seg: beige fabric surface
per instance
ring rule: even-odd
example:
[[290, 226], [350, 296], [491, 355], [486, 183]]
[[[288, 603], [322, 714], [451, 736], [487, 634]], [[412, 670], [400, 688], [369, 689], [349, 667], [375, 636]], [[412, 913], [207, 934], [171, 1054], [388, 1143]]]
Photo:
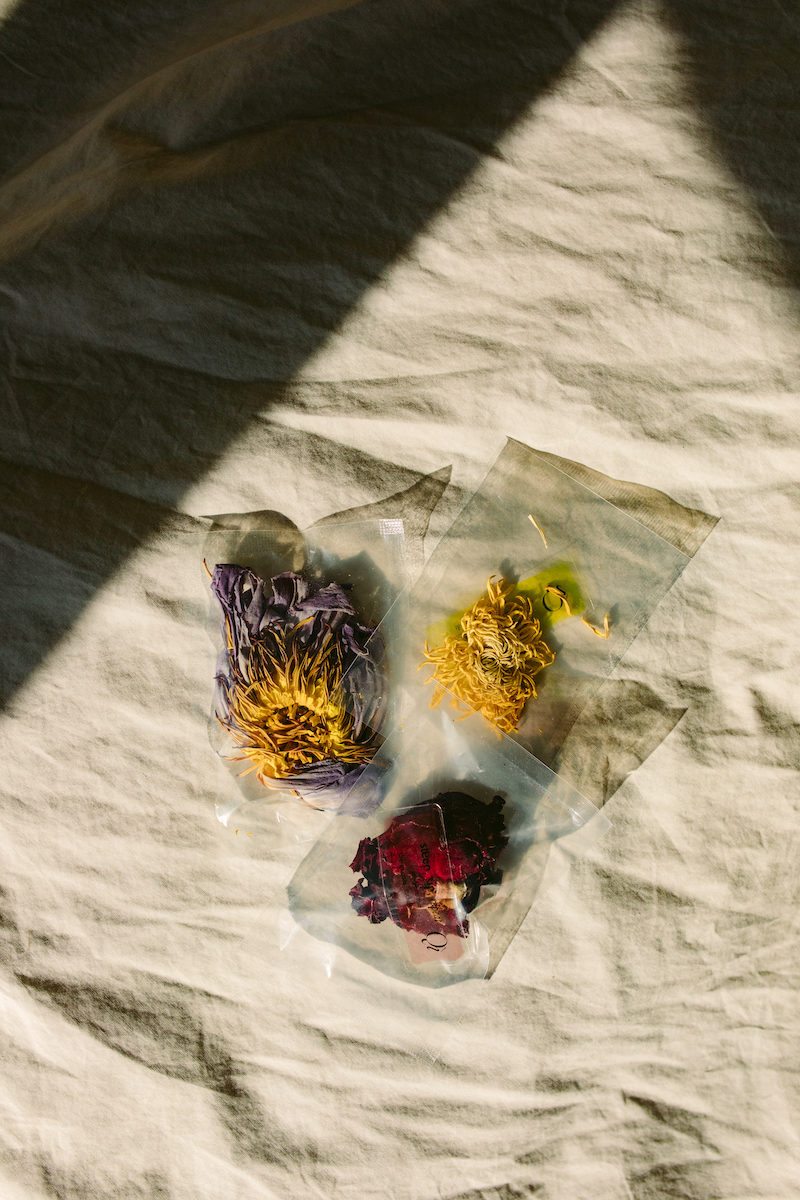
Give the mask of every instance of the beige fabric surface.
[[[794, 1200], [798, 1193], [798, 859], [797, 542], [798, 16], [789, 3], [376, 0], [356, 4], [22, 1], [4, 6], [0, 35], [0, 195], [2, 655], [0, 901], [0, 1195], [11, 1200], [246, 1200], [389, 1197], [393, 1200]], [[231, 782], [209, 750], [205, 726], [213, 659], [195, 547], [207, 514], [279, 509], [300, 526], [390, 502], [406, 520], [417, 570], [509, 436], [605, 477], [657, 490], [688, 509], [722, 518], [631, 648], [562, 767], [613, 821], [602, 842], [550, 852], [544, 886], [492, 980], [424, 994], [324, 950], [286, 923], [285, 887], [323, 816], [305, 812], [295, 832], [238, 836], [215, 821], [214, 802]]]

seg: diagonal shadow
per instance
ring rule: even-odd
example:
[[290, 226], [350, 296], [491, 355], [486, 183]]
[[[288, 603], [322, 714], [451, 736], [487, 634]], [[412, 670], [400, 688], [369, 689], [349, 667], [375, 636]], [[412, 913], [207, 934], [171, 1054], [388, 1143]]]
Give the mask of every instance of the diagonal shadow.
[[[16, 118], [0, 124], [0, 392], [6, 468], [0, 477], [0, 530], [5, 562], [0, 600], [14, 663], [4, 668], [0, 694], [4, 702], [70, 626], [108, 575], [180, 505], [182, 496], [257, 418], [271, 437], [290, 436], [268, 420], [269, 406], [302, 396], [305, 407], [325, 409], [325, 390], [292, 380], [487, 155], [498, 155], [500, 139], [616, 7], [615, 0], [582, 0], [554, 7], [548, 0], [373, 0], [320, 16], [325, 0], [245, 0], [202, 10], [188, 0], [96, 10], [75, 0], [23, 0], [0, 29], [0, 104]], [[790, 283], [797, 279], [798, 109], [791, 92], [799, 24], [788, 6], [760, 4], [730, 12], [716, 0], [664, 0], [664, 14], [683, 39], [691, 89], [725, 159], [749, 191], [780, 247]], [[410, 486], [409, 478], [391, 478], [385, 491]], [[51, 532], [38, 549], [28, 529]], [[56, 580], [59, 605], [48, 601]]]
[[793, 0], [756, 0], [752, 3], [727, 5], [718, 0], [663, 0], [662, 17], [678, 36], [683, 48], [682, 65], [686, 87], [705, 123], [718, 152], [751, 201], [771, 239], [774, 254], [765, 253], [763, 237], [740, 238], [736, 250], [737, 262], [780, 287], [800, 287], [800, 10]]
[[[76, 0], [59, 3], [59, 22], [48, 21], [54, 0], [24, 0], [0, 31], [0, 96], [34, 94], [42, 118], [22, 126], [36, 153], [8, 140], [0, 148], [11, 171], [0, 185], [0, 305], [5, 366], [0, 382], [7, 468], [2, 475], [5, 633], [14, 653], [2, 680], [5, 701], [74, 621], [89, 598], [253, 421], [294, 396], [292, 378], [488, 153], [603, 19], [610, 0], [583, 0], [564, 20], [546, 1], [380, 0], [265, 32], [252, 30], [265, 5], [227, 5], [224, 34], [196, 28], [157, 66], [97, 108], [110, 84], [91, 78], [119, 45], [120, 30], [92, 26], [94, 57], [46, 80], [36, 64], [51, 62], [59, 31], [76, 19], [75, 38], [89, 37]], [[187, 6], [168, 9], [178, 26]], [[412, 482], [391, 478], [386, 492]]]

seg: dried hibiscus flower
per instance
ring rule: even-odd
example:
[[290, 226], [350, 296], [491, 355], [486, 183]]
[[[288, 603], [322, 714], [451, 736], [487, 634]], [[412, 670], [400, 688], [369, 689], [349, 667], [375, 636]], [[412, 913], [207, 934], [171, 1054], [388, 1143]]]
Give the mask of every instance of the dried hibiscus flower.
[[350, 893], [354, 910], [376, 924], [388, 918], [405, 930], [426, 934], [437, 932], [465, 937], [469, 928], [465, 915], [476, 907], [482, 885], [501, 882], [502, 872], [495, 863], [508, 841], [502, 813], [504, 800], [498, 795], [487, 805], [461, 792], [445, 792], [396, 816], [379, 837], [362, 839], [350, 868], [362, 877]]
[[254, 772], [263, 785], [291, 790], [315, 807], [336, 807], [375, 752], [385, 705], [386, 687], [377, 641], [369, 642], [375, 630], [360, 623], [343, 588], [334, 582], [316, 590], [305, 578], [290, 571], [276, 576], [268, 583], [248, 568], [226, 563], [215, 567], [210, 586], [222, 609], [225, 644], [216, 670], [215, 715], [238, 749], [232, 756], [250, 763], [242, 775]]

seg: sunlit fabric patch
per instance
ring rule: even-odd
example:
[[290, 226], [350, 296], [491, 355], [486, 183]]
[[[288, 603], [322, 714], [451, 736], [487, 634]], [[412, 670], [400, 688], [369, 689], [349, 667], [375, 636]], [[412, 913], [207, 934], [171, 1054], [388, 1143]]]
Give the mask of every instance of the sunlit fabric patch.
[[210, 585], [222, 609], [225, 646], [216, 665], [215, 715], [236, 746], [232, 756], [248, 763], [242, 774], [255, 773], [261, 784], [295, 791], [304, 800], [317, 807], [336, 807], [374, 754], [385, 709], [386, 684], [379, 662], [382, 656], [373, 629], [358, 622], [352, 604], [342, 588], [335, 582], [317, 590], [301, 576], [288, 571], [266, 582], [249, 569], [230, 564], [216, 565]]
[[555, 654], [542, 637], [541, 623], [533, 614], [533, 602], [529, 596], [514, 595], [515, 585], [502, 579], [489, 578], [485, 594], [462, 615], [460, 635], [448, 635], [440, 646], [430, 649], [426, 643], [424, 664], [434, 668], [428, 681], [437, 683], [430, 706], [436, 707], [447, 693], [482, 714], [499, 729], [507, 733], [515, 732], [524, 707], [529, 698], [536, 696], [535, 676], [554, 661]]
[[502, 811], [504, 802], [498, 795], [488, 805], [460, 792], [445, 792], [398, 815], [379, 837], [362, 839], [350, 867], [362, 877], [350, 893], [354, 910], [375, 925], [388, 918], [403, 929], [423, 934], [437, 932], [466, 936], [470, 927], [465, 914], [475, 909], [482, 885], [499, 883], [503, 875], [496, 862], [507, 842]]

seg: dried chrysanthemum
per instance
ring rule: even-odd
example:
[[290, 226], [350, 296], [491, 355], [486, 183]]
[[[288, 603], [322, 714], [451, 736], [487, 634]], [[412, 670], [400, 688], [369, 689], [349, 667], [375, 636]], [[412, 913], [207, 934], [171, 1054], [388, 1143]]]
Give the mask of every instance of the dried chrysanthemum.
[[424, 665], [433, 666], [433, 672], [428, 681], [437, 682], [431, 705], [437, 706], [447, 693], [481, 713], [500, 730], [509, 733], [515, 732], [525, 704], [529, 698], [537, 696], [534, 677], [555, 660], [555, 654], [542, 637], [541, 623], [533, 614], [533, 602], [529, 596], [515, 594], [515, 584], [493, 577], [488, 580], [486, 594], [464, 613], [460, 620], [461, 634], [446, 636], [442, 644], [432, 649], [426, 643]]
[[316, 807], [336, 807], [375, 752], [384, 710], [386, 688], [373, 629], [359, 623], [344, 590], [334, 582], [316, 591], [306, 579], [289, 571], [266, 582], [249, 569], [230, 564], [216, 566], [210, 585], [222, 608], [225, 645], [216, 668], [215, 716], [237, 747], [232, 756], [248, 763], [242, 774], [255, 773], [261, 784], [291, 790]]
[[481, 886], [501, 882], [502, 870], [497, 867], [497, 859], [508, 842], [502, 812], [504, 800], [498, 795], [487, 805], [461, 792], [446, 792], [395, 816], [385, 831], [376, 838], [362, 839], [350, 868], [362, 877], [350, 893], [353, 909], [375, 925], [388, 918], [405, 930], [426, 934], [437, 932], [465, 937], [469, 928], [465, 914], [472, 911], [478, 902]]

